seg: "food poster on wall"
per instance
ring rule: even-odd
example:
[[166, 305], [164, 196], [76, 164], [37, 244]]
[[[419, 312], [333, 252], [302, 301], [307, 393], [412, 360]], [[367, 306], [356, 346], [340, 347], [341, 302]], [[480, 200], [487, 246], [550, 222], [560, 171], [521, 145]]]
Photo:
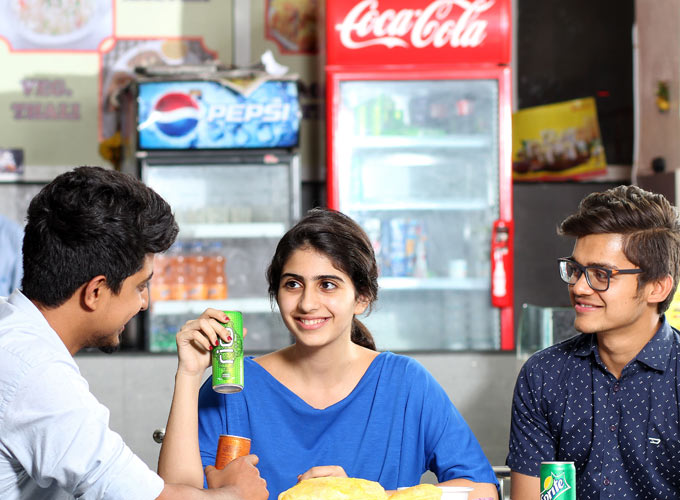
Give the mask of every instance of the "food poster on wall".
[[319, 57], [318, 28], [318, 0], [251, 0], [250, 5], [251, 34], [250, 39], [250, 48], [253, 60], [257, 61], [266, 51], [271, 51], [276, 62], [288, 68], [288, 74], [298, 74], [300, 82], [300, 102], [302, 113], [300, 136], [300, 153], [301, 175], [303, 181], [312, 181], [323, 180], [325, 176], [323, 142], [323, 124], [324, 106], [321, 61]]
[[598, 123], [595, 98], [584, 98], [569, 101], [523, 109], [513, 113], [513, 181], [556, 181], [581, 179], [601, 174], [606, 172], [606, 161]]
[[677, 329], [680, 329], [680, 286], [676, 291], [667, 311], [665, 312], [665, 316], [671, 326]]
[[0, 64], [4, 69], [0, 81], [0, 106], [3, 111], [0, 150], [22, 150], [24, 170], [28, 173], [34, 167], [55, 167], [67, 169], [79, 164], [106, 164], [117, 141], [116, 133], [115, 92], [129, 81], [136, 66], [194, 64], [217, 60], [224, 64], [230, 64], [232, 49], [231, 31], [223, 28], [231, 25], [232, 13], [231, 3], [223, 0], [1, 0], [0, 5]]

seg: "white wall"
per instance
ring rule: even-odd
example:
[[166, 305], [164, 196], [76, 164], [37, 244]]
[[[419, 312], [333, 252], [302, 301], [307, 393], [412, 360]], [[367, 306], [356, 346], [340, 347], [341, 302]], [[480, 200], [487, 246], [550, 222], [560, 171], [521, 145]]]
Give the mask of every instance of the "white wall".
[[[638, 175], [648, 175], [652, 173], [651, 166], [652, 159], [656, 157], [665, 157], [667, 170], [675, 170], [680, 168], [680, 83], [680, 0], [636, 0], [637, 49], [636, 102], [636, 128], [638, 147], [637, 156], [634, 160]], [[656, 103], [658, 81], [668, 81], [671, 107], [667, 112], [659, 112]]]

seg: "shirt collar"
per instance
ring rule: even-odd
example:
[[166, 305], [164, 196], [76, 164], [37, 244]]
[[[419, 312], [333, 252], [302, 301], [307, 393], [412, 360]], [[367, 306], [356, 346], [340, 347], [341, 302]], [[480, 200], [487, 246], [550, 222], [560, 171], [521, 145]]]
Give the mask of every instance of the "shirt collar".
[[596, 350], [597, 344], [595, 341], [595, 334], [581, 334], [578, 339], [575, 346], [575, 355], [581, 357], [587, 357]]
[[[661, 372], [665, 371], [674, 340], [674, 336], [673, 331], [663, 315], [661, 318], [661, 324], [654, 336], [637, 355], [634, 360]], [[592, 334], [582, 334], [576, 344], [574, 354], [580, 357], [586, 357], [596, 352], [597, 348], [596, 335]]]
[[673, 345], [674, 338], [673, 331], [666, 319], [662, 316], [660, 325], [655, 335], [638, 354], [635, 359], [653, 369], [664, 372], [668, 363], [668, 358]]
[[39, 332], [40, 337], [46, 342], [58, 349], [62, 349], [71, 357], [70, 353], [56, 331], [54, 330], [40, 311], [20, 290], [16, 289], [6, 301], [14, 306], [30, 319], [33, 325], [36, 326], [35, 332]]

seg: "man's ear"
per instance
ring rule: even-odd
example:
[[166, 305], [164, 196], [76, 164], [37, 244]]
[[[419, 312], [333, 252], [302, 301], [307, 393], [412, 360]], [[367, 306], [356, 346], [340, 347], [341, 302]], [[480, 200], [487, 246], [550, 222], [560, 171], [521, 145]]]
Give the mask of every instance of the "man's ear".
[[674, 282], [672, 276], [668, 275], [665, 277], [650, 283], [652, 287], [647, 298], [648, 303], [658, 303], [662, 302], [667, 298], [673, 287]]
[[107, 281], [105, 275], [97, 275], [88, 282], [85, 285], [82, 289], [82, 305], [86, 308], [93, 311], [101, 304], [103, 295], [105, 291], [108, 291]]

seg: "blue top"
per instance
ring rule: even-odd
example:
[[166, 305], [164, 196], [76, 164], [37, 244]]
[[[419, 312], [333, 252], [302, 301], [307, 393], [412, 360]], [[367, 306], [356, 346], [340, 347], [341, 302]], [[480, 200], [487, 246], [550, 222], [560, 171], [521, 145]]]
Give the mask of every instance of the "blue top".
[[680, 427], [679, 422], [680, 386], [678, 378], [680, 371], [680, 335], [664, 320], [656, 335], [624, 369], [619, 380], [607, 370], [600, 357], [595, 335], [581, 334], [534, 354], [523, 367], [518, 377], [513, 401], [510, 446], [507, 464], [512, 470], [531, 476], [538, 476], [541, 461], [574, 461], [577, 475], [577, 497], [581, 500], [606, 498], [627, 499], [680, 499]]
[[8, 297], [14, 289], [20, 286], [22, 275], [22, 254], [23, 228], [12, 220], [0, 215], [0, 296], [4, 297]]
[[251, 452], [260, 457], [258, 468], [268, 487], [271, 499], [276, 499], [281, 492], [295, 485], [298, 476], [314, 466], [341, 465], [349, 476], [378, 481], [386, 490], [418, 484], [423, 473], [428, 469], [434, 472], [440, 481], [463, 477], [478, 482], [497, 483], [496, 477], [477, 440], [442, 388], [420, 363], [408, 357], [385, 352], [376, 357], [352, 392], [344, 399], [325, 409], [314, 409], [279, 382], [251, 358], [245, 358], [244, 390], [238, 393], [225, 395], [213, 392], [210, 379], [201, 388], [199, 399], [199, 442], [204, 467], [214, 464], [218, 437], [222, 432], [252, 438]]

